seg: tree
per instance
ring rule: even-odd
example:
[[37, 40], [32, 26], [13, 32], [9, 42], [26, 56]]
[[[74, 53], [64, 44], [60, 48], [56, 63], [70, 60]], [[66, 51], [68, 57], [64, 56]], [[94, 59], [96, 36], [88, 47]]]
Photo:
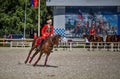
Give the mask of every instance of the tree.
[[[0, 8], [0, 37], [3, 37], [4, 34], [10, 34], [8, 33], [17, 34], [23, 34], [24, 25], [25, 9], [25, 0], [0, 0], [0, 5], [1, 3]], [[26, 28], [27, 38], [30, 34], [30, 30], [33, 29], [37, 29], [38, 23], [37, 25], [38, 21], [38, 8], [35, 8], [31, 6], [30, 1], [31, 0], [27, 0], [27, 6], [26, 15], [27, 13], [26, 18]], [[46, 0], [39, 0], [41, 1], [40, 4], [41, 2], [40, 14], [41, 18], [40, 16], [41, 21], [40, 19], [41, 23], [40, 21], [41, 24], [39, 25], [42, 27], [46, 20], [48, 16], [52, 16], [52, 8], [50, 7], [46, 7]]]

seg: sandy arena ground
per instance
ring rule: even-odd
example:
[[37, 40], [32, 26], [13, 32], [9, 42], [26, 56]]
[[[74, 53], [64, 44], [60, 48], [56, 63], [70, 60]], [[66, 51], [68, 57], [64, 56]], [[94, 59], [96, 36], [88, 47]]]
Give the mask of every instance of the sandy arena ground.
[[120, 52], [113, 52], [104, 50], [100, 51], [96, 50], [94, 51], [90, 51], [90, 52], [84, 49], [77, 48], [72, 50], [73, 51], [66, 50], [68, 51], [63, 51], [62, 49], [58, 49], [58, 51], [54, 51], [50, 56], [47, 65], [48, 63], [47, 67], [43, 67], [45, 56], [43, 56], [36, 67], [33, 67], [32, 65], [35, 61], [38, 56], [33, 60], [32, 64], [24, 64], [24, 61], [27, 55], [30, 48], [0, 48], [0, 79], [120, 79]]

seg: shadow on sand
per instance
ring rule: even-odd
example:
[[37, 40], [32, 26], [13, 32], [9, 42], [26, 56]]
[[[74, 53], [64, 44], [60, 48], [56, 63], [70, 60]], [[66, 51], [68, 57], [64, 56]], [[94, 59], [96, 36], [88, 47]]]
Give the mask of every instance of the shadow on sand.
[[[45, 66], [47, 67], [58, 68], [58, 66], [48, 65]], [[36, 65], [36, 67], [44, 67], [44, 65]]]

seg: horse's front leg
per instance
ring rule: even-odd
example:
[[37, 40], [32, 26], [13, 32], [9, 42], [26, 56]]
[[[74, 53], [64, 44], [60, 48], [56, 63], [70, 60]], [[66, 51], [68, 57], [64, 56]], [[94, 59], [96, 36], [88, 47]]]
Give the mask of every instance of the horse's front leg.
[[39, 50], [36, 50], [36, 51], [32, 56], [29, 62], [30, 64], [31, 62], [36, 55], [38, 54]]
[[48, 58], [50, 54], [49, 52], [46, 56], [44, 66], [45, 68], [48, 60]]
[[36, 65], [41, 58], [42, 54], [44, 53], [42, 52], [41, 52], [38, 59], [34, 64], [33, 66], [37, 66]]
[[99, 52], [101, 50], [103, 45], [101, 44], [103, 43], [98, 43]]
[[113, 46], [114, 51], [118, 51], [118, 45], [115, 41], [114, 48]]
[[31, 54], [31, 52], [38, 46], [33, 46], [30, 50], [27, 57], [25, 61], [25, 65], [27, 63]]

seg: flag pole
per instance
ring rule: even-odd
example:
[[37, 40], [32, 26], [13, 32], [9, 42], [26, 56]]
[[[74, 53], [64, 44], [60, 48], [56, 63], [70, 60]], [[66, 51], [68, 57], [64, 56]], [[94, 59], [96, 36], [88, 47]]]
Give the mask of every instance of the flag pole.
[[38, 36], [40, 36], [40, 0], [37, 1], [39, 1], [38, 4]]
[[27, 0], [25, 0], [25, 12], [24, 23], [24, 40], [26, 36], [26, 32], [25, 34], [26, 30], [26, 14], [27, 4]]

